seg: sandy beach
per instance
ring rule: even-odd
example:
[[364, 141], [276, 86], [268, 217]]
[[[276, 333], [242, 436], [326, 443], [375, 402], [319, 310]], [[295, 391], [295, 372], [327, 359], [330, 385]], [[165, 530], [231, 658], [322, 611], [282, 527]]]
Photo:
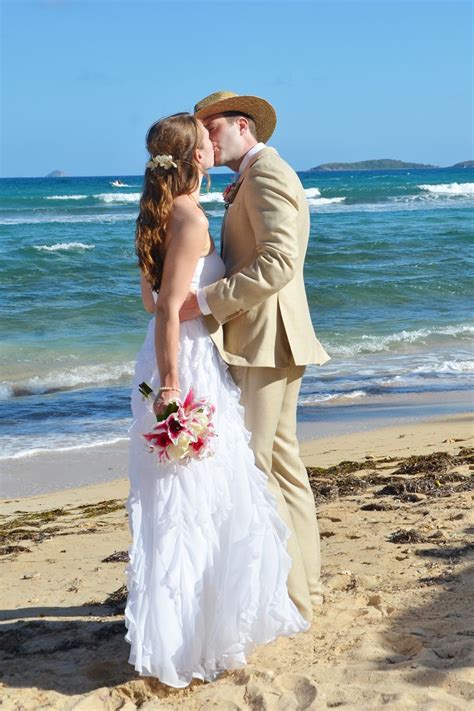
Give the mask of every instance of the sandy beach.
[[[48, 709], [89, 711], [147, 709], [287, 710], [344, 708], [351, 709], [469, 709], [474, 704], [472, 599], [474, 578], [469, 552], [474, 524], [472, 513], [473, 425], [467, 413], [448, 417], [308, 440], [302, 444], [302, 456], [309, 471], [318, 511], [322, 541], [325, 598], [308, 633], [257, 648], [244, 669], [228, 673], [213, 684], [196, 683], [186, 690], [172, 690], [151, 679], [139, 678], [127, 661], [129, 648], [124, 639], [125, 568], [130, 537], [124, 504], [127, 495], [126, 446], [122, 443], [83, 454], [59, 453], [35, 459], [39, 479], [48, 477], [48, 472], [68, 471], [68, 480], [97, 483], [26, 497], [4, 498], [2, 502], [2, 667], [1, 708], [19, 710]], [[19, 460], [11, 477], [32, 464]]]

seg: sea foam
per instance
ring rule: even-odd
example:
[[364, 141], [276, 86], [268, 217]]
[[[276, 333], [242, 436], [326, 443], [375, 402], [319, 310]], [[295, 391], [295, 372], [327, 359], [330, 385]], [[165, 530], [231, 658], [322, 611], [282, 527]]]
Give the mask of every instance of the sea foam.
[[46, 198], [44, 199], [51, 200], [79, 200], [86, 199], [90, 196], [84, 195], [54, 195], [52, 196], [46, 196]]
[[308, 188], [304, 190], [305, 193], [307, 198], [313, 198], [320, 197], [321, 194], [319, 189], [315, 187], [313, 188]]
[[136, 192], [134, 193], [104, 193], [93, 195], [94, 198], [104, 202], [108, 204], [111, 203], [138, 203], [142, 193]]
[[441, 363], [430, 366], [420, 366], [413, 371], [414, 374], [446, 374], [451, 373], [453, 374], [474, 372], [474, 360], [459, 361], [453, 360], [446, 360]]
[[224, 201], [222, 192], [209, 192], [207, 193], [202, 193], [199, 197], [200, 202], [205, 203], [209, 203], [216, 202], [223, 203]]
[[304, 190], [307, 200], [309, 206], [311, 207], [332, 205], [345, 202], [346, 197], [322, 197], [319, 188], [315, 187], [313, 188], [307, 188]]
[[70, 370], [54, 372], [46, 376], [40, 377], [35, 377], [25, 382], [26, 387], [31, 389], [35, 392], [43, 392], [47, 389], [55, 388], [62, 389], [67, 389], [75, 387], [82, 387], [88, 385], [99, 385], [106, 382], [109, 383], [127, 379], [133, 375], [134, 369], [134, 361], [130, 361], [112, 366], [105, 364], [82, 366]]
[[300, 396], [298, 400], [298, 405], [303, 406], [309, 406], [320, 403], [324, 403], [337, 401], [352, 400], [358, 399], [367, 396], [368, 393], [364, 390], [351, 390], [353, 391], [326, 393], [314, 393]]
[[364, 335], [357, 341], [351, 344], [345, 345], [340, 345], [327, 343], [327, 349], [331, 355], [351, 356], [366, 353], [366, 354], [392, 350], [402, 345], [419, 343], [424, 344], [428, 338], [439, 336], [466, 337], [474, 335], [474, 326], [463, 324], [460, 325], [419, 329], [411, 331], [405, 330], [384, 336], [374, 336]]
[[474, 195], [474, 183], [461, 183], [453, 182], [455, 183], [443, 184], [428, 184], [418, 185], [419, 189], [423, 190], [435, 195], [446, 195], [457, 196], [455, 195], [465, 196]]
[[36, 395], [59, 391], [64, 391], [76, 388], [99, 386], [105, 383], [109, 384], [130, 379], [134, 371], [134, 361], [113, 365], [103, 364], [80, 366], [74, 369], [59, 371], [54, 371], [19, 381], [12, 382], [4, 381], [0, 388], [0, 399], [7, 399], [16, 396]]
[[34, 215], [25, 217], [12, 217], [0, 218], [0, 224], [7, 225], [49, 224], [62, 223], [70, 224], [93, 223], [101, 224], [123, 222], [136, 220], [136, 214], [131, 214], [127, 213], [104, 215], [106, 214], [86, 215], [65, 215], [59, 214], [53, 215], [49, 214]]
[[69, 242], [65, 243], [58, 243], [51, 245], [34, 245], [34, 249], [38, 251], [53, 252], [62, 251], [81, 250], [85, 250], [94, 249], [96, 245], [91, 245], [78, 242]]
[[[67, 444], [67, 440], [66, 436], [53, 438], [37, 437], [30, 437], [28, 442], [39, 445], [47, 441], [50, 447], [38, 446], [34, 446], [30, 448], [15, 451], [14, 447], [4, 443], [0, 457], [0, 461], [4, 461], [21, 459], [43, 454], [50, 455], [51, 453], [64, 452], [109, 446], [115, 444], [128, 441], [129, 437], [117, 436], [112, 436], [108, 438], [99, 438], [93, 441], [93, 435], [89, 434], [83, 438], [81, 439], [76, 433], [73, 437], [69, 436], [71, 443]], [[72, 443], [72, 441], [81, 443]]]
[[308, 198], [308, 204], [311, 206], [328, 205], [332, 204], [336, 204], [344, 202], [346, 198], [344, 197], [337, 197], [327, 198], [322, 197], [318, 198]]

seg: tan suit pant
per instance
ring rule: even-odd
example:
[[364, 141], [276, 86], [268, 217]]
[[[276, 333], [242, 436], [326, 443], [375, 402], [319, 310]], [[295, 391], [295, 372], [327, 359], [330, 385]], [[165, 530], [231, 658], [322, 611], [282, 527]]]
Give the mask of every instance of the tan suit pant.
[[298, 397], [305, 366], [293, 366], [286, 368], [230, 366], [230, 371], [242, 394], [241, 401], [245, 409], [245, 423], [252, 436], [250, 444], [254, 452], [257, 466], [267, 474], [270, 489], [276, 498], [279, 514], [292, 533], [288, 541], [288, 551], [292, 559], [292, 565], [288, 580], [289, 595], [307, 621], [312, 619], [312, 606], [321, 602], [320, 569], [320, 540], [314, 500], [305, 467], [299, 456], [299, 447], [296, 434], [296, 410]]

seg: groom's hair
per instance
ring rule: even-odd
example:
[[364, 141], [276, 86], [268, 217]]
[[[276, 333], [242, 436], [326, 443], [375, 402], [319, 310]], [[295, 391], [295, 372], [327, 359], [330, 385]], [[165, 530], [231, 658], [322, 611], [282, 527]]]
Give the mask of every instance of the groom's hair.
[[225, 111], [227, 112], [222, 112], [222, 116], [226, 118], [229, 123], [234, 123], [235, 119], [243, 117], [248, 121], [249, 126], [249, 130], [252, 136], [257, 139], [257, 131], [256, 124], [254, 120], [251, 116], [247, 114], [242, 112], [232, 111]]

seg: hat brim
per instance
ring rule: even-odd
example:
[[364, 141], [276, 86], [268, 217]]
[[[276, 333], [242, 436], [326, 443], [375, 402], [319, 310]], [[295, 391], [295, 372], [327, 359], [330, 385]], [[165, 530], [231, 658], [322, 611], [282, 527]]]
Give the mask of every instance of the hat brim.
[[195, 117], [202, 121], [213, 115], [231, 111], [241, 112], [248, 115], [255, 121], [257, 133], [257, 139], [261, 142], [267, 142], [275, 130], [277, 120], [274, 108], [265, 100], [259, 97], [253, 96], [236, 96], [220, 100], [200, 109], [194, 113]]

